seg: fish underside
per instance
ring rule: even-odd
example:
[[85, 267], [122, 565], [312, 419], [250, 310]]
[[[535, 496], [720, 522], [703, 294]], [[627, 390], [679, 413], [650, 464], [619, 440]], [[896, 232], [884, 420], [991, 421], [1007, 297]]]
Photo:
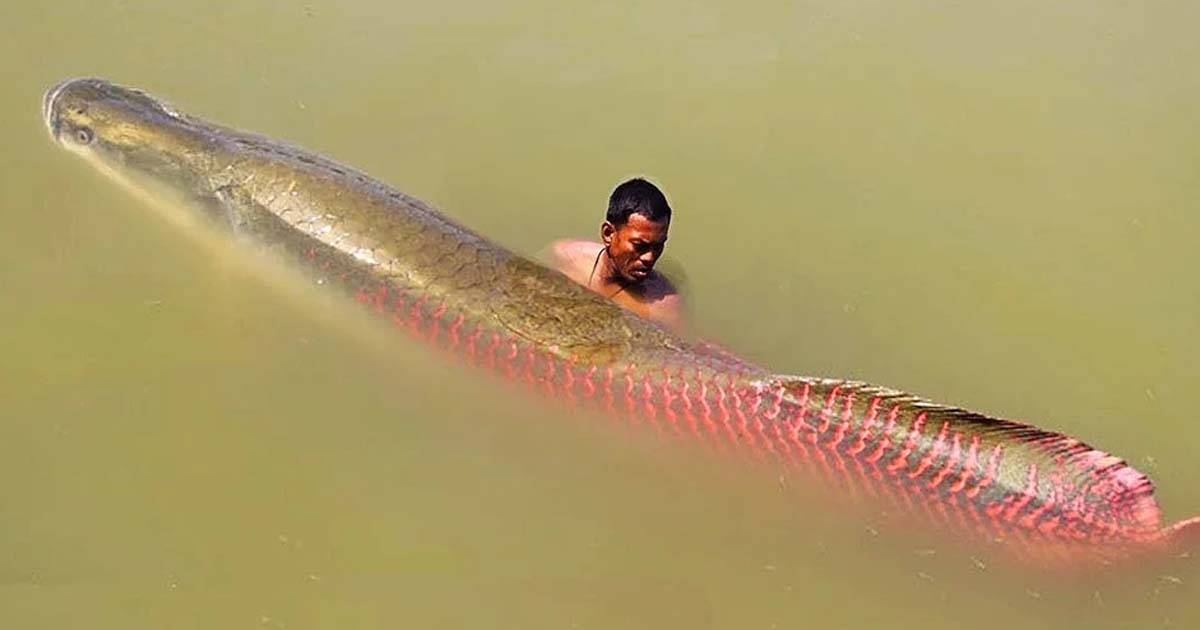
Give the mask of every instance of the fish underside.
[[65, 81], [46, 93], [42, 112], [54, 140], [139, 192], [155, 195], [168, 191], [187, 200], [201, 223], [286, 257], [318, 284], [342, 292], [445, 353], [527, 384], [553, 397], [639, 417], [679, 435], [690, 435], [719, 449], [768, 458], [846, 494], [879, 500], [926, 523], [1001, 544], [1017, 558], [1054, 566], [1099, 566], [1176, 548], [1195, 537], [1197, 518], [1165, 526], [1149, 478], [1120, 459], [1069, 436], [932, 402], [905, 393], [860, 382], [777, 374], [700, 341], [683, 338], [616, 306], [555, 272], [498, 246], [427, 205], [356, 170], [297, 147], [193, 118], [141, 91], [90, 78]]

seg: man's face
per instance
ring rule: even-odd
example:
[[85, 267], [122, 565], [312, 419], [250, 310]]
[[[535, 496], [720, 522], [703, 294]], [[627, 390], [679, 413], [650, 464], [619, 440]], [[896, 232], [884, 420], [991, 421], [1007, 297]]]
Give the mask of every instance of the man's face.
[[661, 255], [668, 236], [669, 221], [655, 222], [638, 213], [633, 213], [625, 223], [618, 226], [606, 221], [602, 226], [601, 233], [602, 239], [606, 246], [614, 269], [625, 281], [636, 283], [645, 279]]

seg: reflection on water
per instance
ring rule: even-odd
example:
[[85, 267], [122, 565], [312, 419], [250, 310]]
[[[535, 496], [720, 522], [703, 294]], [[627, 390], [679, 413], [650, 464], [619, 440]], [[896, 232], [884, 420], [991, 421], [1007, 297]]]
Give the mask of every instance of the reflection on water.
[[469, 376], [336, 304], [280, 286], [228, 252], [200, 246], [46, 141], [37, 113], [41, 90], [67, 75], [98, 74], [164, 94], [188, 110], [320, 149], [427, 199], [509, 246], [529, 253], [556, 237], [591, 234], [612, 184], [633, 173], [661, 182], [678, 213], [668, 254], [687, 274], [696, 324], [708, 334], [780, 371], [852, 376], [1064, 430], [1129, 458], [1154, 476], [1170, 519], [1200, 510], [1189, 420], [1200, 293], [1191, 289], [1199, 211], [1196, 43], [1189, 33], [1198, 9], [1185, 2], [1139, 5], [1016, 2], [993, 8], [881, 2], [699, 7], [677, 3], [580, 9], [549, 3], [345, 7], [323, 2], [211, 6], [125, 2], [10, 6], [4, 60], [0, 254], [0, 486], [8, 513], [0, 522], [0, 618], [7, 627], [378, 627], [382, 626], [782, 628], [819, 622], [822, 626], [1023, 627], [1195, 625], [1195, 569], [1186, 561], [1081, 587], [1004, 569], [989, 558], [893, 529], [886, 514], [842, 514], [809, 497], [790, 476], [712, 457], [600, 418], [579, 417]]

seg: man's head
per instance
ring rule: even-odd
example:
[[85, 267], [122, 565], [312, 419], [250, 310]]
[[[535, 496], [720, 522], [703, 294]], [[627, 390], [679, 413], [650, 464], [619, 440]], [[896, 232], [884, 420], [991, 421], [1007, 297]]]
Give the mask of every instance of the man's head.
[[671, 210], [665, 196], [655, 185], [641, 178], [636, 178], [625, 182], [616, 187], [610, 197], [606, 220], [601, 227], [601, 237], [609, 256], [613, 270], [625, 281], [637, 283], [645, 279], [662, 253], [668, 234]]

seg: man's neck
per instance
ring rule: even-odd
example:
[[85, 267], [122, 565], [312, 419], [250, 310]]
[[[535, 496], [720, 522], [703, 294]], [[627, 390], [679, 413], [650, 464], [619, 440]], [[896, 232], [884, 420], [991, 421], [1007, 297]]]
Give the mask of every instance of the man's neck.
[[598, 254], [599, 261], [596, 266], [593, 283], [595, 288], [600, 289], [616, 289], [625, 290], [633, 287], [635, 283], [630, 282], [618, 273], [608, 253], [607, 248], [603, 246]]
[[612, 264], [612, 259], [608, 254], [608, 248], [605, 247], [600, 249], [600, 265], [596, 272], [596, 278], [607, 286], [629, 287], [630, 282], [624, 278], [626, 277], [619, 274], [615, 265]]

